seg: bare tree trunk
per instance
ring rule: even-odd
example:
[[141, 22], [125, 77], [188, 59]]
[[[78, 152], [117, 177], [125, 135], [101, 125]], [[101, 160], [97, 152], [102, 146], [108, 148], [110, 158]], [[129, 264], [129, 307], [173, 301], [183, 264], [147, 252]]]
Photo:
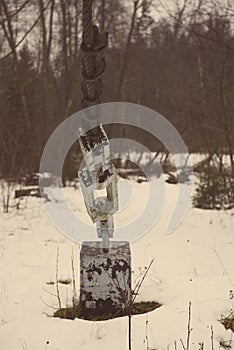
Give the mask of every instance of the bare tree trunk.
[[49, 88], [48, 83], [49, 85], [49, 76], [50, 58], [50, 54], [52, 38], [53, 17], [54, 7], [54, 0], [52, 0], [50, 14], [49, 27], [47, 31], [46, 20], [45, 15], [43, 10], [44, 8], [44, 0], [38, 0], [39, 2], [38, 4], [41, 16], [40, 19], [42, 38], [42, 62], [41, 66], [42, 74], [42, 95], [43, 101], [41, 117], [41, 128], [39, 131], [40, 135], [37, 136], [38, 142], [38, 147], [41, 148], [41, 144], [43, 145], [46, 138], [46, 120], [49, 120], [48, 116], [50, 109]]
[[75, 38], [74, 43], [74, 57], [77, 58], [78, 54], [79, 43], [78, 38], [79, 19], [79, 10], [78, 1], [76, 0], [74, 0], [75, 16], [74, 14], [75, 18], [75, 22], [74, 26], [75, 24], [74, 34]]
[[13, 57], [14, 64], [15, 70], [15, 74], [17, 83], [20, 93], [23, 109], [25, 119], [28, 132], [29, 132], [30, 128], [30, 120], [28, 107], [28, 103], [25, 90], [24, 83], [21, 78], [19, 68], [19, 63], [18, 54], [16, 49], [17, 45], [16, 44], [16, 40], [12, 24], [12, 18], [10, 14], [9, 13], [8, 7], [5, 1], [6, 0], [1, 0], [0, 5], [0, 14], [7, 20], [1, 21], [1, 23], [4, 34], [12, 53]]
[[9, 173], [6, 179], [2, 179], [0, 182], [2, 195], [3, 211], [4, 213], [8, 213], [9, 211], [10, 200], [12, 192], [14, 189], [15, 185], [19, 179], [21, 171], [21, 167], [16, 175], [15, 170], [15, 169], [17, 161], [17, 154], [19, 143], [19, 128], [18, 126], [16, 136], [13, 137], [9, 131], [8, 136], [8, 144], [5, 151], [6, 157], [8, 162], [10, 162], [10, 166]]
[[120, 101], [121, 97], [121, 92], [125, 74], [127, 68], [129, 51], [130, 46], [133, 32], [135, 26], [135, 22], [137, 13], [137, 11], [140, 6], [139, 7], [140, 0], [134, 0], [134, 6], [131, 21], [130, 29], [128, 34], [127, 41], [123, 57], [123, 59], [120, 74], [119, 81], [117, 89], [116, 97], [116, 101]]
[[[200, 53], [200, 48], [198, 48], [197, 51], [197, 59], [198, 69], [199, 83], [202, 96], [202, 99], [201, 104], [203, 108], [204, 112], [204, 116], [207, 121], [208, 117], [208, 107], [205, 90], [205, 81], [203, 68]], [[205, 140], [206, 146], [208, 152], [210, 157], [212, 158], [215, 151], [211, 148], [210, 144], [210, 140], [208, 139], [207, 138], [206, 132], [204, 130], [203, 125], [200, 124], [200, 122], [199, 122], [200, 128], [199, 128], [203, 138]]]
[[[70, 1], [60, 0], [60, 12], [62, 19], [61, 24], [61, 28], [60, 32], [62, 45], [62, 65], [61, 69], [63, 80], [64, 89], [63, 90], [63, 100], [64, 104], [63, 107], [65, 116], [68, 116], [70, 113], [72, 105], [76, 96], [76, 92], [77, 76], [71, 72], [73, 71], [77, 72], [76, 65], [78, 60], [79, 50], [79, 14], [78, 1], [74, 0], [74, 2]], [[73, 12], [75, 12], [75, 16], [73, 16]]]
[[227, 63], [226, 60], [226, 49], [223, 50], [225, 50], [223, 60], [224, 60], [223, 63], [221, 80], [220, 85], [220, 94], [221, 102], [223, 113], [223, 125], [224, 133], [228, 149], [231, 168], [231, 174], [234, 179], [234, 163], [233, 154], [232, 143], [230, 137], [230, 129], [229, 122], [226, 109], [225, 94], [224, 88], [225, 84], [226, 68]]

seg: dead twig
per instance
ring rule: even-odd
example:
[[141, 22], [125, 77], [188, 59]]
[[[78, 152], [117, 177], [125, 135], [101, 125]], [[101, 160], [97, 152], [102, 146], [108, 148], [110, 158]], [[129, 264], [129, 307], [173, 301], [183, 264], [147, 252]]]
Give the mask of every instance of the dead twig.
[[214, 337], [213, 326], [211, 326], [211, 349], [214, 350]]
[[62, 306], [61, 305], [61, 301], [59, 287], [58, 274], [58, 270], [59, 254], [59, 246], [57, 249], [56, 265], [56, 284], [57, 298], [59, 306], [59, 310], [61, 310]]
[[71, 262], [72, 272], [72, 278], [73, 292], [72, 303], [73, 307], [75, 306], [76, 302], [77, 293], [76, 292], [76, 287], [75, 276], [74, 261], [74, 252], [72, 248]]

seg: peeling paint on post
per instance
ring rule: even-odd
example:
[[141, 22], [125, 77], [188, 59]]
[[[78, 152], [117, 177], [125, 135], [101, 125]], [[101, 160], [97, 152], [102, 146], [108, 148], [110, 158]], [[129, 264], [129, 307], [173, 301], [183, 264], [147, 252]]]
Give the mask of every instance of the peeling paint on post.
[[101, 242], [83, 242], [80, 254], [80, 317], [87, 318], [109, 314], [114, 314], [121, 309], [124, 310], [130, 297], [131, 289], [131, 257], [130, 246], [128, 242], [114, 242], [112, 241], [108, 252], [103, 252], [102, 246]]

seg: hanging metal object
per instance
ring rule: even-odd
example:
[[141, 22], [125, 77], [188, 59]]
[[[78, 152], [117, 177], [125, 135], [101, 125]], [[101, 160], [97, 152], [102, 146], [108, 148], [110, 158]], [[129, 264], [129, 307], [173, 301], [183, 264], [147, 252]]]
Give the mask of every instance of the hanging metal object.
[[[109, 238], [113, 238], [113, 232], [114, 228], [113, 221], [113, 215], [118, 209], [117, 177], [116, 169], [110, 160], [110, 148], [108, 139], [102, 126], [101, 125], [100, 130], [101, 137], [95, 147], [91, 147], [87, 135], [83, 133], [81, 129], [79, 130], [80, 134], [80, 140], [79, 138], [80, 145], [84, 158], [86, 166], [78, 173], [82, 191], [87, 211], [93, 222], [96, 223], [98, 237], [103, 239], [103, 249], [109, 249]], [[105, 196], [98, 196], [97, 193], [101, 190], [105, 190]]]
[[[83, 55], [81, 62], [82, 70], [82, 87], [83, 99], [80, 107], [84, 110], [82, 122], [88, 131], [84, 132], [83, 128], [79, 128], [79, 142], [86, 166], [80, 170], [78, 174], [85, 203], [88, 213], [94, 223], [96, 223], [97, 234], [99, 238], [102, 238], [102, 246], [104, 250], [109, 250], [109, 238], [113, 237], [114, 226], [113, 219], [113, 215], [118, 209], [117, 171], [111, 161], [110, 150], [110, 143], [103, 127], [100, 121], [100, 111], [98, 107], [91, 110], [87, 108], [101, 103], [101, 95], [103, 90], [101, 76], [105, 69], [105, 59], [102, 53], [107, 45], [108, 37], [107, 33], [100, 33], [97, 26], [92, 25], [92, 0], [83, 0], [83, 39], [81, 47]], [[97, 195], [99, 190], [105, 190], [105, 196], [100, 196]], [[100, 126], [96, 126], [98, 120]]]

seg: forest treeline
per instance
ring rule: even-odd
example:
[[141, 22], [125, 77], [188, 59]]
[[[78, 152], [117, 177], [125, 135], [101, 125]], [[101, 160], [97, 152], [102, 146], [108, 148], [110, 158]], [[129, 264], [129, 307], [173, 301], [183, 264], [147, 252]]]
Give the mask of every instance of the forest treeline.
[[[105, 53], [107, 65], [103, 78], [104, 88], [102, 102], [125, 101], [140, 104], [151, 108], [161, 113], [177, 128], [191, 152], [205, 152], [211, 154], [228, 154], [233, 168], [234, 130], [234, 32], [233, 28], [234, 12], [234, 2], [209, 0], [179, 1], [174, 2], [147, 0], [94, 0], [94, 19], [105, 31], [109, 32], [109, 46]], [[38, 171], [42, 151], [50, 134], [66, 117], [79, 110], [82, 97], [80, 68], [82, 27], [82, 0], [0, 0], [0, 174], [5, 177], [16, 177], [26, 172]], [[108, 130], [109, 137], [122, 136], [134, 139], [145, 144], [153, 151], [158, 151], [163, 147], [152, 138], [134, 128], [125, 129], [112, 125]]]

